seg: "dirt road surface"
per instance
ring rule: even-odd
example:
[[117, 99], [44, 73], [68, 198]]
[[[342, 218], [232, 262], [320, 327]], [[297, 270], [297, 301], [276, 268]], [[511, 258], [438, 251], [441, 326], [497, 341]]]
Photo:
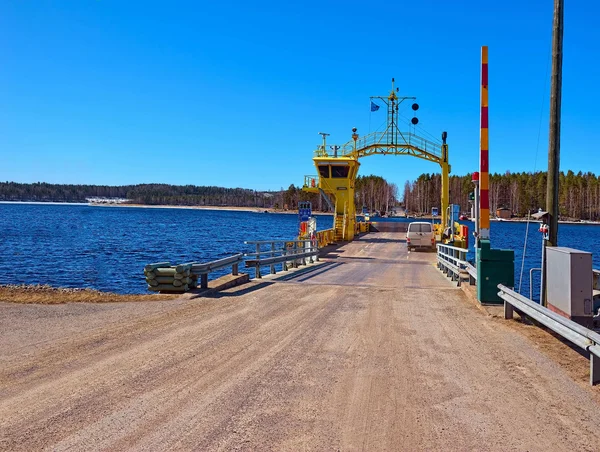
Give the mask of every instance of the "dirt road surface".
[[[0, 450], [291, 450], [368, 450], [530, 450], [598, 450], [600, 446], [600, 408], [598, 391], [577, 380], [529, 338], [503, 321], [487, 316], [435, 268], [433, 253], [408, 253], [398, 234], [369, 234], [330, 253], [322, 265], [228, 290], [212, 297], [141, 303], [38, 305], [0, 304]], [[567, 348], [576, 361], [585, 371], [588, 361]]]

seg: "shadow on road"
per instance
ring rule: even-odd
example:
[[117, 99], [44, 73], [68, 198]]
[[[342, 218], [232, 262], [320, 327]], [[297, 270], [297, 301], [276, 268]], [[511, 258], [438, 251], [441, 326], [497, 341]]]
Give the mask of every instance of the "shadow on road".
[[273, 284], [273, 281], [264, 281], [259, 283], [254, 283], [250, 282], [243, 285], [238, 286], [233, 290], [225, 292], [217, 292], [209, 293], [205, 295], [200, 294], [191, 298], [200, 298], [198, 297], [207, 298], [237, 297], [259, 290]]
[[360, 239], [361, 244], [362, 243], [406, 243], [406, 239], [404, 238], [393, 239], [391, 238], [378, 238], [374, 237], [370, 238], [365, 237]]
[[327, 262], [322, 264], [315, 267], [308, 268], [305, 270], [296, 271], [290, 274], [282, 275], [274, 280], [279, 282], [286, 281], [304, 281], [321, 274], [326, 272], [343, 264], [339, 263]]

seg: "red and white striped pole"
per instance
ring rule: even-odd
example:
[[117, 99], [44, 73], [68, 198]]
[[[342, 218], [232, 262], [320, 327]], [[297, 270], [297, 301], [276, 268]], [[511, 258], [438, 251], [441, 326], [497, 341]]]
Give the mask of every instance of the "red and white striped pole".
[[482, 46], [481, 53], [481, 123], [480, 136], [479, 195], [479, 204], [480, 222], [479, 239], [489, 239], [490, 220], [489, 197], [489, 160], [488, 109], [488, 46]]

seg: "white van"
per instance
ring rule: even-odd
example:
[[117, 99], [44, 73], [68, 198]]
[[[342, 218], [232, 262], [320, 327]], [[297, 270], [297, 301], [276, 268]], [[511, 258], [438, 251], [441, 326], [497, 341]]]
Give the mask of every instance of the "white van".
[[413, 222], [409, 224], [406, 236], [407, 246], [409, 250], [419, 248], [424, 248], [432, 250], [436, 249], [435, 235], [432, 224], [427, 222]]

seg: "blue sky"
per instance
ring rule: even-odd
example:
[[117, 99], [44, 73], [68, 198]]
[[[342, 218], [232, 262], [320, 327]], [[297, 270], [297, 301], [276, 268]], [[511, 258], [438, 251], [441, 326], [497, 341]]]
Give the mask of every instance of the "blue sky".
[[[311, 158], [321, 130], [331, 134], [330, 143], [347, 141], [355, 125], [363, 135], [385, 122], [385, 112], [369, 112], [369, 96], [388, 94], [393, 76], [402, 95], [418, 97], [420, 129], [437, 136], [447, 129], [453, 174], [466, 174], [478, 166], [480, 45], [489, 45], [490, 73], [490, 168], [492, 172], [545, 170], [547, 165], [549, 73], [553, 0], [485, 2], [478, 1], [262, 2], [171, 2], [99, 0], [0, 0], [0, 181], [118, 184], [153, 182], [273, 189], [301, 183], [304, 174], [314, 174]], [[566, 1], [564, 50], [563, 121], [561, 169], [600, 172], [600, 153], [594, 149], [600, 122], [599, 61], [600, 27], [596, 26], [600, 5], [594, 0]], [[362, 159], [361, 174], [379, 174], [402, 187], [405, 181], [438, 169], [434, 164], [408, 157], [375, 156]], [[411, 117], [408, 107], [401, 113]]]

